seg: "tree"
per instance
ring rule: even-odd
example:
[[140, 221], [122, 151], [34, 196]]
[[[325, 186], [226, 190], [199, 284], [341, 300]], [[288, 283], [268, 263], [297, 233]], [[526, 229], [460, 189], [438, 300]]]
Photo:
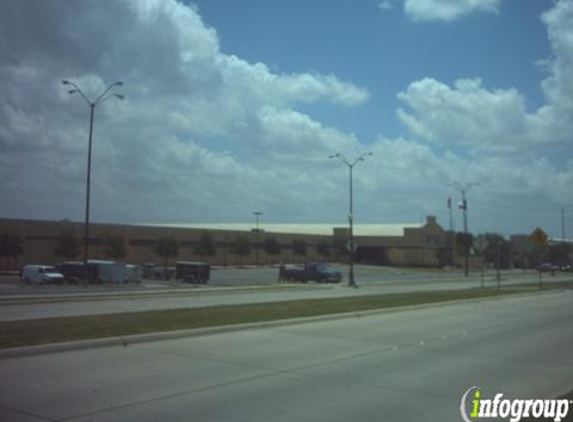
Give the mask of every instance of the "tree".
[[456, 235], [457, 253], [462, 256], [464, 256], [469, 249], [473, 246], [473, 243], [474, 239], [472, 234], [470, 233], [458, 232]]
[[316, 253], [324, 257], [330, 256], [330, 247], [327, 241], [323, 240], [316, 244]]
[[10, 262], [9, 263], [11, 257], [16, 265], [17, 257], [22, 254], [24, 250], [23, 246], [24, 240], [20, 236], [11, 234], [5, 232], [0, 235], [0, 255], [7, 257], [6, 266], [8, 269]]
[[294, 255], [305, 256], [306, 256], [307, 252], [307, 243], [303, 240], [298, 239], [294, 239], [292, 243], [293, 253]]
[[103, 239], [103, 254], [107, 257], [111, 258], [115, 260], [120, 260], [124, 259], [127, 255], [127, 250], [124, 239], [122, 236], [107, 233]]
[[54, 249], [54, 254], [57, 256], [61, 256], [68, 260], [76, 258], [80, 255], [81, 251], [81, 241], [75, 234], [72, 230], [62, 230], [59, 235], [56, 239], [56, 245]]
[[211, 235], [207, 232], [203, 232], [200, 238], [199, 243], [195, 251], [196, 254], [206, 256], [214, 256], [217, 251], [216, 246]]
[[272, 256], [280, 255], [281, 249], [280, 245], [274, 237], [268, 237], [270, 238], [266, 238], [263, 244], [263, 247], [267, 255]]
[[509, 268], [511, 263], [511, 250], [509, 242], [507, 242], [501, 234], [495, 233], [487, 233], [483, 235], [488, 243], [488, 245], [482, 253], [485, 262], [491, 263], [497, 266], [498, 250], [499, 247], [499, 260], [500, 268]]
[[250, 255], [251, 246], [248, 238], [244, 236], [237, 236], [234, 240], [231, 245], [231, 252], [235, 255], [244, 257]]
[[179, 254], [179, 250], [180, 246], [178, 241], [175, 237], [171, 236], [167, 236], [156, 239], [153, 248], [154, 253], [160, 257], [164, 260], [163, 264], [166, 267], [170, 258], [176, 258]]

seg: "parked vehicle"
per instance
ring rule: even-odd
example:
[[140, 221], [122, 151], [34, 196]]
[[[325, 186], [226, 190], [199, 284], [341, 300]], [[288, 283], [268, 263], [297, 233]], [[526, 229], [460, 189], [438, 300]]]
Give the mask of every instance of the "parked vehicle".
[[184, 282], [205, 284], [209, 281], [210, 277], [210, 264], [203, 262], [178, 261], [176, 264], [176, 279]]
[[554, 273], [554, 272], [559, 270], [559, 266], [549, 263], [542, 263], [536, 267], [536, 270], [540, 272], [550, 272]]
[[97, 276], [98, 282], [103, 283], [125, 283], [126, 277], [126, 266], [124, 263], [112, 261], [104, 260], [89, 260], [88, 263], [91, 264], [95, 264], [97, 267]]
[[297, 281], [302, 282], [315, 281], [321, 283], [337, 283], [342, 281], [343, 277], [342, 272], [334, 270], [322, 263], [312, 263], [312, 262], [300, 267], [288, 267], [284, 269], [284, 278], [288, 281]]
[[[87, 279], [90, 284], [105, 283], [125, 283], [129, 277], [126, 270], [126, 264], [114, 261], [100, 260], [88, 260], [87, 271], [88, 275]], [[58, 266], [66, 281], [70, 283], [76, 283], [85, 280], [86, 271], [84, 262], [76, 261], [66, 261]]]
[[142, 279], [142, 267], [138, 265], [134, 265], [128, 264], [126, 265], [125, 266], [125, 282], [128, 283], [141, 283]]
[[143, 278], [155, 278], [155, 268], [160, 266], [152, 262], [146, 262], [141, 265], [142, 273]]
[[154, 265], [151, 270], [151, 277], [147, 277], [159, 280], [169, 280], [173, 278], [175, 274], [175, 269], [172, 267], [166, 267], [158, 265]]
[[[64, 277], [65, 282], [72, 284], [76, 284], [81, 282], [86, 279], [85, 275], [86, 271], [84, 262], [78, 261], [67, 261], [63, 263], [56, 266], [60, 272]], [[97, 283], [98, 268], [96, 264], [92, 263], [88, 263], [87, 271], [88, 275], [87, 279], [89, 283]]]
[[58, 269], [52, 266], [40, 265], [25, 265], [22, 270], [21, 278], [25, 283], [42, 284], [62, 284], [64, 281], [64, 277], [58, 270]]

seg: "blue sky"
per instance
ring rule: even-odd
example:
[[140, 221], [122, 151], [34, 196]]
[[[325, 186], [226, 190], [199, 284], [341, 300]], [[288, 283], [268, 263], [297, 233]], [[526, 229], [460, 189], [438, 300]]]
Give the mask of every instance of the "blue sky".
[[380, 1], [298, 1], [286, 2], [250, 1], [194, 1], [206, 23], [218, 31], [223, 52], [237, 55], [251, 62], [264, 62], [275, 71], [287, 73], [309, 71], [335, 75], [367, 89], [373, 97], [360, 108], [346, 109], [321, 103], [303, 108], [319, 120], [349, 132], [354, 132], [366, 143], [371, 142], [379, 133], [393, 137], [406, 133], [394, 114], [399, 104], [395, 95], [411, 82], [426, 77], [431, 77], [449, 84], [460, 78], [481, 78], [486, 86], [493, 88], [515, 87], [527, 97], [529, 108], [537, 107], [543, 102], [540, 84], [545, 71], [535, 63], [550, 56], [550, 48], [540, 16], [549, 3], [537, 0], [508, 1], [501, 3], [498, 14], [476, 13], [452, 22], [435, 21], [416, 23], [407, 17], [396, 0], [391, 10], [380, 10]]
[[[125, 223], [242, 223], [252, 221], [252, 211], [261, 210], [267, 223], [346, 223], [348, 170], [339, 162], [326, 157], [340, 152], [351, 159], [368, 150], [375, 154], [355, 168], [355, 222], [360, 223], [417, 223], [432, 214], [447, 227], [447, 197], [458, 203], [460, 194], [447, 185], [454, 181], [481, 184], [470, 191], [470, 229], [474, 232], [528, 233], [539, 225], [557, 237], [560, 233], [560, 204], [573, 204], [573, 0], [462, 0], [292, 1], [288, 2], [201, 0], [183, 3], [173, 0], [62, 1], [7, 0], [0, 4], [0, 107], [0, 217], [79, 220], [83, 219], [89, 109], [78, 95], [69, 95], [60, 80], [68, 79], [79, 85], [89, 98], [95, 98], [110, 83], [122, 79], [125, 101], [108, 100], [96, 108], [92, 181], [92, 216], [94, 221]], [[567, 214], [568, 233], [573, 233], [573, 208]], [[461, 228], [461, 213], [455, 210], [455, 228]]]

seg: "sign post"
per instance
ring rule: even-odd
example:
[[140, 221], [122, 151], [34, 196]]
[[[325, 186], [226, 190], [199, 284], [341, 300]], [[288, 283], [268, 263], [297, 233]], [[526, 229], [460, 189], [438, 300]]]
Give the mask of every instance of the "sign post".
[[[541, 246], [546, 246], [548, 243], [549, 236], [540, 228], [538, 227], [530, 234], [529, 239], [535, 243]], [[542, 290], [542, 273], [541, 269], [538, 269], [539, 275], [539, 289]]]
[[[481, 254], [486, 250], [489, 245], [489, 243], [485, 236], [481, 235], [479, 236], [478, 236], [473, 245], [474, 249], [479, 253]], [[481, 289], [485, 288], [484, 287], [484, 259], [482, 254], [481, 258]]]

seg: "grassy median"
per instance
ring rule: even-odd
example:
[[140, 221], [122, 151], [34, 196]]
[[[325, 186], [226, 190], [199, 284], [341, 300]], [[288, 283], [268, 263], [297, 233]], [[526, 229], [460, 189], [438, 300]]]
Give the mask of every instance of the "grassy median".
[[301, 300], [255, 304], [219, 306], [200, 308], [149, 311], [99, 315], [64, 317], [30, 320], [0, 322], [0, 348], [6, 348], [128, 335], [256, 322], [272, 321], [293, 318], [401, 307], [415, 305], [499, 296], [531, 291], [525, 287], [498, 291], [494, 289], [480, 289], [377, 295], [341, 298]]

